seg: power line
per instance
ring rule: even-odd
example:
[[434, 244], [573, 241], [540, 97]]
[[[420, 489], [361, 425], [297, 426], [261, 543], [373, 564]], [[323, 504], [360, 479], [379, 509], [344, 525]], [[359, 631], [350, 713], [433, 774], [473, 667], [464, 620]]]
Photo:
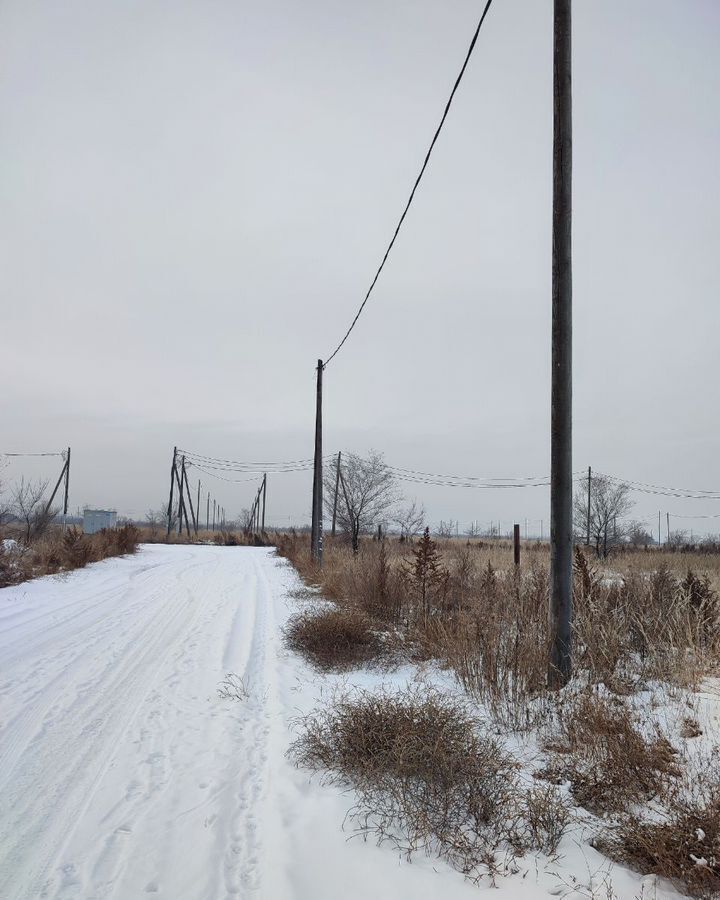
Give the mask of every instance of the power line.
[[720, 500], [720, 491], [714, 491], [698, 490], [681, 488], [667, 487], [632, 481], [604, 473], [597, 472], [596, 475], [608, 479], [614, 483], [627, 485], [631, 490], [652, 495], [666, 496], [681, 499]]
[[1, 456], [8, 457], [65, 457], [65, 451], [60, 452], [6, 452], [0, 453]]
[[342, 347], [348, 338], [364, 309], [383, 269], [401, 228], [429, 162], [432, 153], [449, 113], [452, 103], [466, 70], [473, 52], [482, 26], [493, 0], [487, 0], [486, 4], [472, 38], [464, 61], [453, 87], [445, 107], [439, 124], [435, 132], [406, 204], [379, 266], [367, 292], [349, 328], [336, 348], [325, 362], [323, 368], [329, 364]]

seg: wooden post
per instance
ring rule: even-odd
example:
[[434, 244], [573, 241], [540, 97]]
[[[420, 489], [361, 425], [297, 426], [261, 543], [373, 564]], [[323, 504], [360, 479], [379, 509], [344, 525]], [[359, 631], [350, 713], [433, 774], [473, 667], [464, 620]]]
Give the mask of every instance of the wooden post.
[[321, 568], [323, 552], [323, 516], [322, 507], [323, 503], [322, 466], [322, 381], [323, 363], [319, 358], [317, 368], [316, 402], [315, 446], [314, 459], [313, 496], [311, 534], [311, 550], [313, 559]]
[[514, 563], [516, 567], [520, 566], [520, 524], [514, 524], [513, 531], [513, 539], [514, 559]]
[[331, 534], [334, 538], [336, 534], [336, 528], [337, 510], [339, 489], [341, 458], [341, 451], [338, 452], [336, 471], [336, 479], [334, 496], [333, 509]]
[[572, 497], [572, 270], [571, 244], [572, 193], [571, 0], [554, 0], [553, 101], [553, 226], [552, 249], [552, 366], [551, 389], [551, 563], [550, 630], [552, 643], [549, 664], [549, 684], [556, 689], [569, 681], [572, 671], [571, 643], [572, 625], [572, 566], [573, 562]]

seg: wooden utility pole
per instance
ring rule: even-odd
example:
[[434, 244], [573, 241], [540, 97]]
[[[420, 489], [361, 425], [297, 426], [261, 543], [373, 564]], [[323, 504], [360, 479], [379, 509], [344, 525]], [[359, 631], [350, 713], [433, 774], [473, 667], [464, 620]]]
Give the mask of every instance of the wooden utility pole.
[[213, 508], [212, 529], [213, 533], [215, 530], [216, 517], [216, 513], [217, 503], [215, 499], [213, 499]]
[[67, 453], [65, 482], [64, 497], [64, 506], [63, 513], [64, 517], [67, 516], [68, 507], [69, 489], [70, 466], [71, 448], [68, 446]]
[[318, 565], [322, 567], [323, 545], [323, 516], [322, 507], [323, 503], [322, 466], [322, 382], [323, 362], [319, 358], [317, 368], [315, 441], [314, 460], [313, 495], [311, 533], [311, 546], [312, 558]]
[[[187, 487], [186, 471], [185, 466], [185, 457], [183, 454], [181, 461], [179, 483], [179, 524], [178, 533], [182, 534], [182, 529], [183, 515], [185, 520], [185, 525], [187, 532], [189, 538], [190, 536], [190, 529], [189, 522], [185, 500], [185, 495]], [[189, 490], [188, 493], [188, 499], [189, 497]]]
[[669, 512], [666, 513], [667, 532], [666, 545], [669, 546], [670, 542], [670, 519]]
[[513, 531], [514, 563], [516, 567], [520, 566], [520, 524], [514, 524]]
[[339, 491], [341, 456], [341, 450], [338, 453], [336, 468], [336, 479], [333, 506], [333, 512], [331, 534], [335, 538], [336, 532], [337, 509]]
[[64, 461], [60, 474], [50, 497], [44, 509], [43, 516], [47, 516], [49, 512], [58, 490], [61, 484], [65, 481], [65, 496], [64, 509], [66, 514], [67, 508], [67, 499], [69, 468], [69, 451], [68, 454]]
[[[187, 473], [185, 467], [185, 462], [183, 457], [183, 474], [186, 488], [187, 496], [191, 514], [193, 526], [196, 536], [198, 529], [198, 525], [197, 518], [192, 500]], [[189, 535], [189, 528], [188, 533]]]
[[267, 476], [266, 472], [263, 477], [262, 488], [262, 520], [261, 533], [265, 534], [265, 525], [266, 503]]
[[572, 269], [571, 242], [572, 196], [571, 0], [554, 0], [553, 103], [553, 220], [552, 247], [552, 366], [551, 389], [551, 582], [550, 615], [551, 651], [549, 665], [549, 685], [557, 688], [568, 682], [572, 672], [571, 640], [572, 618], [572, 566], [573, 562], [572, 497]]
[[658, 547], [660, 547], [662, 542], [661, 539], [661, 511], [658, 511]]
[[176, 467], [177, 447], [174, 447], [170, 477], [170, 488], [168, 509], [167, 518], [167, 537], [169, 537], [172, 525], [171, 521], [172, 517], [173, 495], [176, 476]]
[[208, 491], [207, 495], [206, 518], [206, 531], [209, 531], [209, 518], [210, 496], [210, 492]]
[[198, 478], [197, 500], [196, 513], [195, 527], [196, 537], [200, 526], [200, 509], [201, 487], [201, 482]]
[[587, 500], [587, 512], [586, 535], [586, 546], [590, 547], [591, 529], [591, 492], [592, 472], [591, 467], [588, 467], [588, 477]]

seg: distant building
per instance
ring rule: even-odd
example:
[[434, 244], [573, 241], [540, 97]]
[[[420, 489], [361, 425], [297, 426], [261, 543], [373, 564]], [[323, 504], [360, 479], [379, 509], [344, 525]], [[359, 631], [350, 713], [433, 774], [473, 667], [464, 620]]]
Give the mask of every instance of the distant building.
[[91, 509], [86, 508], [83, 512], [83, 532], [87, 534], [93, 534], [105, 529], [111, 529], [116, 527], [117, 521], [117, 514], [116, 510]]

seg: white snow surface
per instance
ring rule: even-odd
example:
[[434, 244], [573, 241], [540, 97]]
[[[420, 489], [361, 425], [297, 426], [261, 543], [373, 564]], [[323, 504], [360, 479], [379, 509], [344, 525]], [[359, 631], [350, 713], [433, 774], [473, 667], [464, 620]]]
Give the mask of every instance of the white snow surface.
[[[668, 886], [613, 865], [591, 848], [581, 825], [565, 838], [557, 861], [535, 855], [519, 860], [516, 873], [475, 887], [440, 861], [421, 856], [408, 863], [390, 848], [352, 837], [342, 824], [353, 797], [297, 771], [286, 759], [295, 717], [323, 703], [340, 678], [316, 676], [303, 661], [283, 649], [281, 626], [297, 605], [287, 594], [300, 583], [293, 569], [269, 549], [148, 545], [133, 557], [105, 561], [66, 576], [45, 578], [0, 591], [0, 899], [31, 900], [38, 898], [139, 900], [152, 895], [169, 900], [215, 900], [246, 897], [273, 900], [431, 900], [465, 900], [492, 891], [492, 898], [663, 898], [678, 896]], [[388, 675], [357, 673], [344, 679], [352, 684], [402, 686], [417, 675], [407, 667]], [[217, 685], [232, 671], [243, 678], [249, 696], [241, 701], [220, 698]]]

